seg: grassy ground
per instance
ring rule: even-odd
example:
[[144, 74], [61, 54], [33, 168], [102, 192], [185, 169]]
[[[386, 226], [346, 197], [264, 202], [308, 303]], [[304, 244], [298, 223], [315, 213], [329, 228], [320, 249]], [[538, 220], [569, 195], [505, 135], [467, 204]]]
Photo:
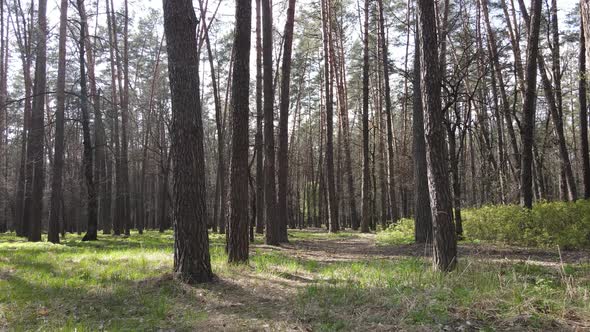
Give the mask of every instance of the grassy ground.
[[172, 233], [148, 232], [142, 235], [134, 234], [128, 239], [102, 235], [98, 242], [82, 243], [79, 236], [71, 235], [60, 245], [45, 243], [26, 243], [10, 234], [0, 236], [0, 330], [72, 330], [85, 331], [108, 330], [229, 330], [312, 330], [317, 331], [346, 330], [403, 330], [418, 331], [441, 330], [561, 330], [590, 329], [590, 264], [588, 252], [559, 253], [507, 247], [500, 248], [470, 243], [460, 246], [461, 259], [457, 271], [446, 275], [431, 271], [429, 258], [424, 256], [428, 249], [412, 244], [376, 245], [375, 235], [348, 233], [330, 235], [316, 231], [290, 231], [291, 243], [278, 248], [265, 246], [259, 238], [253, 247], [249, 266], [227, 266], [222, 236], [211, 235], [212, 264], [218, 280], [208, 285], [186, 286], [172, 279]]

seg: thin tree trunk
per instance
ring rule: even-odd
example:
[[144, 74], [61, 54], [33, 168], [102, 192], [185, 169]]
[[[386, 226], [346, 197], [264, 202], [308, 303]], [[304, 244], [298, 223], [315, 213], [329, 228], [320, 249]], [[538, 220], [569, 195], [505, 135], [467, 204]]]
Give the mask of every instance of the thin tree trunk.
[[115, 16], [115, 11], [112, 0], [106, 0], [107, 17], [107, 22], [109, 33], [109, 42], [111, 81], [111, 95], [113, 111], [112, 117], [113, 121], [113, 134], [116, 176], [115, 181], [115, 195], [114, 218], [113, 229], [114, 227], [114, 235], [121, 235], [124, 231], [125, 225], [125, 221], [123, 213], [125, 206], [123, 190], [122, 174], [121, 151], [119, 135], [119, 109], [122, 97], [121, 68], [119, 58], [117, 32]]
[[7, 109], [5, 105], [7, 97], [7, 58], [7, 53], [8, 37], [5, 38], [4, 30], [5, 26], [4, 11], [4, 1], [0, 0], [0, 190], [3, 190], [0, 194], [0, 233], [5, 233], [8, 229], [7, 200], [7, 157], [6, 151], [7, 143]]
[[384, 80], [385, 94], [385, 109], [387, 133], [387, 157], [388, 167], [389, 189], [389, 196], [391, 207], [391, 218], [392, 222], [396, 222], [399, 217], [395, 189], [395, 168], [394, 161], [395, 159], [393, 147], [393, 131], [392, 116], [391, 93], [389, 78], [389, 63], [388, 46], [385, 33], [384, 16], [383, 0], [379, 0], [379, 9], [380, 23], [381, 41]]
[[62, 0], [60, 7], [59, 44], [57, 88], [57, 96], [55, 140], [55, 150], [52, 174], [52, 185], [50, 203], [50, 210], [48, 234], [48, 241], [55, 243], [59, 243], [59, 220], [61, 200], [63, 193], [62, 182], [63, 176], [64, 154], [64, 124], [65, 102], [65, 86], [66, 64], [66, 42], [67, 12], [68, 0]]
[[264, 228], [264, 213], [265, 209], [264, 202], [264, 158], [263, 135], [263, 120], [262, 89], [263, 82], [262, 71], [261, 19], [261, 0], [256, 0], [256, 130], [255, 139], [256, 161], [256, 234], [263, 234]]
[[[492, 60], [495, 77], [498, 83], [502, 105], [502, 113], [504, 114], [506, 121], [506, 126], [508, 130], [512, 145], [512, 151], [514, 156], [515, 164], [518, 165], [519, 155], [520, 154], [517, 143], [516, 136], [514, 132], [510, 115], [511, 112], [502, 72], [499, 60], [499, 55], [497, 50], [496, 37], [491, 25], [488, 8], [489, 4], [489, 0], [480, 0], [486, 27], [488, 39], [488, 47]], [[520, 55], [519, 51], [515, 51], [515, 56]], [[499, 168], [503, 170], [503, 165]], [[518, 58], [515, 62], [519, 63]]]
[[362, 133], [363, 169], [362, 206], [361, 232], [370, 232], [369, 226], [372, 218], [370, 205], [371, 199], [370, 161], [369, 140], [369, 69], [369, 11], [369, 0], [365, 0], [364, 5], [364, 17], [363, 40], [364, 49], [363, 54], [363, 89], [362, 112]]
[[537, 60], [539, 52], [539, 41], [540, 21], [542, 0], [531, 0], [533, 16], [531, 20], [525, 19], [529, 28], [529, 32], [527, 46], [526, 85], [526, 91], [523, 103], [522, 130], [522, 145], [521, 168], [521, 204], [528, 209], [532, 208], [533, 195], [532, 188], [532, 176], [533, 158], [532, 154], [534, 137], [535, 105], [536, 96], [537, 68]]
[[128, 25], [129, 21], [128, 12], [128, 1], [124, 0], [124, 13], [123, 48], [123, 72], [124, 76], [123, 83], [123, 91], [121, 113], [121, 154], [122, 186], [124, 205], [123, 214], [122, 214], [125, 225], [125, 234], [129, 235], [132, 226], [130, 212], [130, 192], [129, 175], [128, 152], [129, 108], [129, 70], [128, 47]]
[[587, 25], [585, 20], [590, 19], [590, 16], [584, 16], [584, 11], [582, 10], [581, 18], [579, 56], [578, 60], [579, 68], [578, 94], [579, 102], [580, 134], [580, 144], [581, 148], [583, 180], [584, 184], [584, 199], [590, 199], [590, 162], [588, 142], [588, 120], [587, 87], [586, 50], [586, 46], [585, 29]]
[[38, 5], [38, 17], [36, 55], [34, 88], [31, 118], [31, 129], [28, 139], [28, 155], [27, 162], [32, 164], [32, 183], [31, 185], [32, 193], [30, 205], [25, 207], [26, 210], [30, 210], [29, 219], [27, 222], [29, 226], [29, 232], [28, 237], [29, 241], [41, 241], [41, 234], [43, 210], [43, 193], [45, 185], [44, 154], [44, 114], [46, 83], [46, 60], [47, 25], [46, 18], [47, 0], [39, 0]]

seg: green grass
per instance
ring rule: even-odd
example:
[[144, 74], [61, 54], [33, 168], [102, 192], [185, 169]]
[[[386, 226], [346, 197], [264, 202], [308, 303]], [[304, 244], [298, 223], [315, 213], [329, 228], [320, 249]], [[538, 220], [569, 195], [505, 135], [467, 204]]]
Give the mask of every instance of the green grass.
[[142, 235], [134, 233], [128, 238], [101, 236], [97, 242], [81, 242], [79, 236], [69, 234], [62, 244], [27, 243], [11, 234], [0, 235], [0, 330], [132, 331], [141, 330], [284, 330], [296, 327], [324, 331], [344, 330], [403, 329], [410, 330], [473, 327], [492, 330], [515, 329], [555, 330], [567, 326], [590, 324], [590, 264], [558, 266], [537, 266], [524, 263], [496, 262], [464, 258], [454, 273], [443, 274], [432, 271], [426, 259], [414, 257], [393, 258], [353, 256], [338, 260], [324, 260], [326, 254], [320, 251], [308, 252], [289, 249], [299, 241], [340, 241], [361, 238], [358, 234], [346, 232], [337, 235], [293, 230], [290, 234], [292, 245], [282, 248], [254, 245], [249, 266], [228, 266], [224, 249], [224, 236], [211, 235], [212, 266], [219, 280], [211, 285], [185, 286], [172, 278], [172, 233], [147, 232]]

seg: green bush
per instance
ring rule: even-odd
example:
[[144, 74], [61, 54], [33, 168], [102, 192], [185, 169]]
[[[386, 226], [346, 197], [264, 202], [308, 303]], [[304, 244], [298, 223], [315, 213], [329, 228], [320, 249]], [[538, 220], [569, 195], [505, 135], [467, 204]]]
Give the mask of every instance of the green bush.
[[377, 233], [377, 242], [380, 244], [392, 245], [393, 244], [409, 244], [414, 242], [414, 220], [407, 218], [403, 218], [396, 223], [391, 225], [383, 231]]
[[464, 210], [464, 231], [467, 238], [475, 240], [483, 240], [518, 245], [545, 247], [558, 245], [565, 249], [590, 247], [590, 202], [581, 200], [575, 202], [546, 202], [535, 204], [532, 210], [528, 210], [516, 205], [509, 205], [487, 206], [481, 208]]
[[[576, 202], [543, 202], [535, 204], [532, 210], [528, 210], [516, 205], [497, 205], [463, 210], [463, 221], [464, 237], [471, 241], [484, 241], [524, 246], [551, 247], [558, 245], [563, 249], [590, 248], [590, 201], [580, 200]], [[401, 219], [398, 223], [391, 225], [385, 230], [378, 233], [377, 238], [378, 243], [388, 245], [414, 243], [414, 219]]]

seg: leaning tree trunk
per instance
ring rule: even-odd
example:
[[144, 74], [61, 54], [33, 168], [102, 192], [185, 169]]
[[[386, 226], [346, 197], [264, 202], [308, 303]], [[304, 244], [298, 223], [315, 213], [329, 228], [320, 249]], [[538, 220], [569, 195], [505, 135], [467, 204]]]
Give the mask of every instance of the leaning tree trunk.
[[57, 96], [55, 140], [55, 148], [52, 175], [52, 185], [50, 203], [50, 210], [48, 234], [48, 241], [55, 243], [59, 243], [59, 219], [61, 203], [63, 192], [62, 184], [64, 159], [64, 122], [65, 100], [66, 51], [66, 38], [67, 10], [68, 0], [62, 0], [60, 10], [59, 43], [57, 90]]
[[228, 261], [232, 263], [247, 262], [249, 257], [248, 218], [249, 188], [248, 190], [249, 170], [248, 160], [249, 140], [249, 68], [251, 31], [251, 0], [237, 0], [235, 15], [236, 19], [234, 41], [234, 53], [231, 102], [233, 111], [232, 120], [231, 178], [230, 183], [231, 209], [229, 226]]
[[191, 0], [165, 0], [163, 4], [164, 10], [164, 27], [167, 43], [168, 63], [172, 108], [171, 138], [173, 171], [175, 240], [174, 245], [174, 271], [177, 278], [188, 283], [209, 282], [213, 277], [210, 260], [205, 195], [205, 166], [203, 140], [203, 127], [200, 102], [196, 28], [198, 23]]
[[426, 153], [429, 186], [433, 224], [433, 256], [435, 269], [443, 271], [450, 271], [455, 268], [457, 261], [457, 241], [454, 224], [452, 218], [452, 206], [448, 175], [448, 165], [444, 123], [444, 115], [441, 108], [441, 80], [438, 53], [436, 27], [431, 23], [435, 21], [434, 2], [426, 0], [418, 0], [418, 7], [419, 29], [421, 52], [421, 72], [422, 102], [424, 107], [425, 123]]

